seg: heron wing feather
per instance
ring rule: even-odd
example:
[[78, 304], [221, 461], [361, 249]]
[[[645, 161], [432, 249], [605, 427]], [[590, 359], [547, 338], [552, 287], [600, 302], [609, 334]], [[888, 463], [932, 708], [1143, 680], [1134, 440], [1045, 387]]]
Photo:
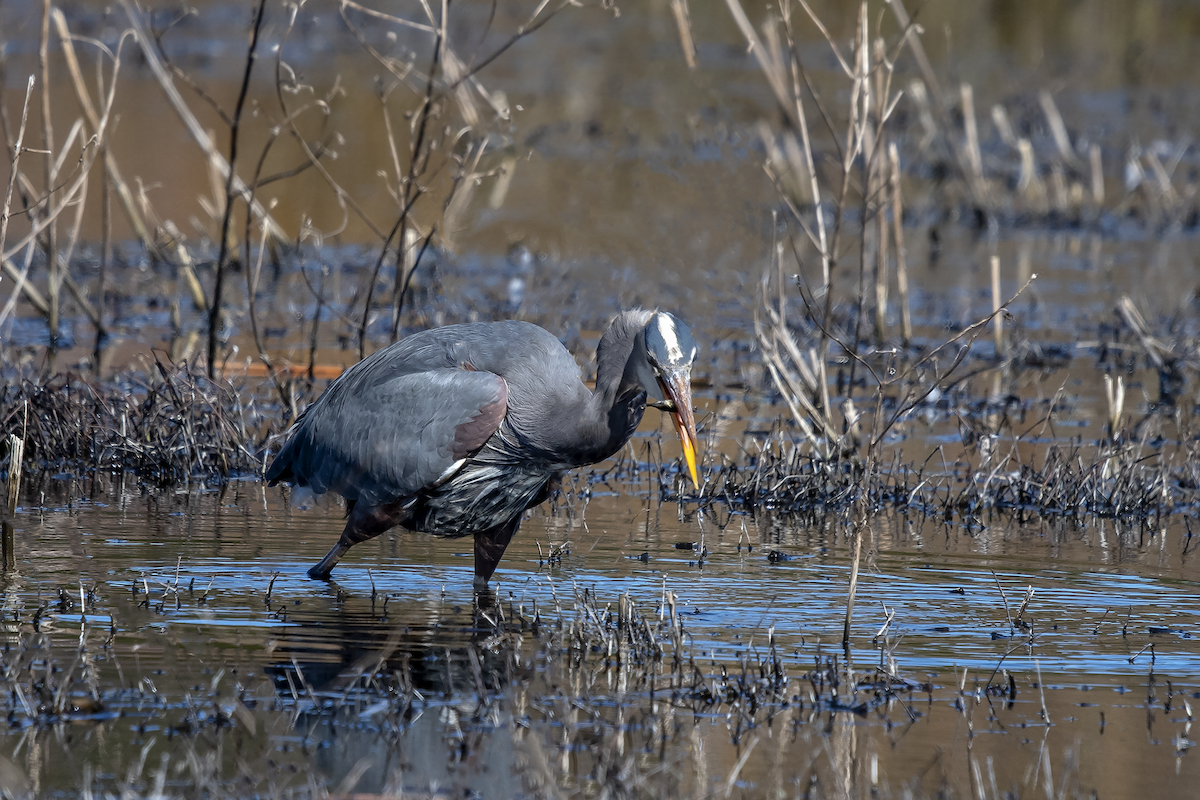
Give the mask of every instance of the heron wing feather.
[[453, 465], [483, 445], [499, 426], [507, 409], [507, 387], [502, 377], [490, 372], [448, 368], [395, 375], [383, 381], [358, 382], [351, 391], [338, 391], [335, 385], [306, 412], [267, 474], [268, 481], [290, 480], [317, 493], [333, 490], [347, 498], [372, 505], [393, 502], [443, 480]]

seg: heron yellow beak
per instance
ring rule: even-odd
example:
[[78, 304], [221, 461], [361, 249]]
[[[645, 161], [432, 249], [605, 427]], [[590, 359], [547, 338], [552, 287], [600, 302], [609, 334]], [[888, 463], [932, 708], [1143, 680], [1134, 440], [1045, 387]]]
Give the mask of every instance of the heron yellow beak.
[[697, 470], [697, 453], [696, 444], [697, 440], [693, 413], [689, 370], [683, 369], [668, 372], [659, 379], [670, 415], [681, 441], [682, 448], [689, 475], [696, 489], [700, 489]]

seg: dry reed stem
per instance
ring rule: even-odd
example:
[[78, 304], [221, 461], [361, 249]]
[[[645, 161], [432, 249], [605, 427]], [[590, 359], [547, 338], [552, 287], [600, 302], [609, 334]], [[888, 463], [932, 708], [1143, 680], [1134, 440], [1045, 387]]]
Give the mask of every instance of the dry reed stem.
[[[790, 61], [792, 91], [798, 128], [801, 136], [801, 153], [803, 157], [804, 174], [808, 176], [810, 199], [814, 207], [816, 219], [817, 235], [815, 240], [822, 265], [822, 285], [824, 291], [828, 291], [830, 286], [831, 254], [828, 247], [825, 213], [820, 186], [816, 172], [811, 140], [807, 117], [801, 97], [801, 65], [798, 57], [793, 56]], [[781, 7], [789, 51], [794, 54], [797, 50], [792, 31], [790, 16], [790, 3], [783, 3]], [[797, 219], [802, 218], [797, 214]]]
[[[49, 346], [51, 352], [57, 350], [60, 326], [60, 294], [62, 268], [58, 260], [56, 215], [51, 214], [52, 194], [57, 183], [57, 163], [50, 155], [43, 160], [43, 185], [46, 201], [46, 214], [50, 218], [43, 231], [43, 247], [45, 251], [47, 268], [47, 287]], [[43, 0], [41, 31], [39, 43], [39, 70], [41, 78], [41, 106], [43, 147], [47, 154], [54, 154], [55, 149], [50, 97], [49, 50], [51, 0]], [[63, 156], [67, 151], [71, 137], [68, 137], [68, 144], [64, 145]]]
[[1003, 317], [1001, 313], [1002, 301], [1000, 291], [1000, 260], [998, 256], [992, 256], [990, 262], [993, 329], [995, 353], [998, 359], [1004, 357], [1005, 343], [1003, 327]]
[[1091, 171], [1091, 183], [1092, 201], [1097, 208], [1102, 207], [1105, 197], [1105, 192], [1103, 170], [1100, 145], [1093, 142], [1089, 147], [1089, 160]]
[[[0, 326], [4, 323], [13, 311], [17, 301], [22, 292], [28, 285], [27, 278], [32, 262], [34, 247], [31, 243], [26, 249], [24, 262], [18, 274], [16, 284], [8, 300], [0, 311]], [[48, 316], [48, 307], [45, 314]]]
[[15, 434], [11, 434], [7, 437], [8, 451], [8, 475], [6, 489], [6, 502], [5, 506], [7, 517], [15, 516], [19, 498], [23, 465], [24, 440]]
[[[231, 170], [230, 166], [221, 155], [209, 135], [189, 108], [176, 87], [172, 78], [159, 57], [141, 22], [141, 11], [134, 0], [120, 0], [135, 38], [147, 63], [173, 109], [182, 121], [189, 134], [201, 149], [209, 161], [222, 177], [230, 180], [233, 191], [238, 197], [245, 198], [249, 193], [248, 187]], [[273, 237], [282, 240], [287, 240], [286, 232], [266, 211], [261, 204], [256, 201], [250, 204], [256, 216], [267, 222]]]
[[914, 25], [904, 5], [903, 0], [888, 0], [888, 5], [891, 9], [899, 26], [904, 33], [905, 41], [917, 62], [925, 83], [931, 88], [936, 102], [940, 102], [941, 92], [940, 84], [929, 60], [924, 50], [923, 45], [918, 34], [919, 30]]
[[911, 343], [913, 335], [912, 330], [907, 263], [907, 253], [904, 240], [903, 227], [903, 210], [900, 167], [898, 149], [894, 142], [889, 144], [889, 157], [891, 171], [893, 238], [895, 242], [897, 265], [897, 280], [900, 299], [901, 327], [902, 342], [907, 348]]
[[972, 183], [976, 185], [976, 193], [981, 196], [983, 189], [983, 167], [979, 141], [974, 103], [973, 88], [969, 83], [963, 83], [960, 88], [961, 92], [962, 111], [966, 137], [966, 149], [968, 164], [970, 168], [969, 176]]
[[862, 554], [863, 542], [867, 525], [865, 502], [860, 500], [860, 508], [854, 526], [854, 540], [850, 575], [848, 585], [847, 597], [842, 638], [842, 645], [849, 654], [852, 621]]
[[670, 7], [675, 20], [685, 61], [690, 71], [695, 70], [698, 65], [696, 47], [693, 36], [689, 10], [687, 0], [670, 0]]
[[[86, 86], [74, 47], [74, 38], [69, 31], [65, 17], [59, 9], [55, 8], [50, 12], [63, 49], [63, 56], [76, 93], [76, 97], [88, 123], [94, 133], [98, 130], [99, 118]], [[133, 232], [151, 256], [159, 256], [158, 249], [139, 212], [132, 192], [123, 178], [117, 162], [106, 148], [103, 157], [108, 181], [114, 188]], [[113, 58], [112, 52], [102, 47], [103, 52]]]
[[[11, 433], [8, 437], [8, 449], [9, 459], [6, 498], [2, 526], [0, 530], [0, 564], [6, 572], [15, 569], [15, 530], [10, 520], [15, 516], [19, 499], [23, 470], [24, 439]], [[27, 432], [27, 415], [25, 421], [25, 432]]]
[[1115, 380], [1107, 373], [1104, 377], [1108, 416], [1108, 430], [1110, 439], [1116, 440], [1121, 431], [1124, 405], [1125, 401], [1125, 386], [1123, 376], [1118, 375]]
[[882, 38], [875, 38], [873, 45], [872, 69], [875, 79], [873, 99], [875, 104], [875, 128], [869, 148], [868, 205], [874, 217], [875, 226], [874, 255], [874, 337], [880, 348], [885, 344], [887, 337], [887, 309], [889, 273], [889, 228], [887, 211], [890, 204], [890, 172], [886, 154], [887, 134], [885, 127], [888, 113], [887, 104], [890, 82], [885, 44]]
[[[19, 171], [20, 158], [24, 148], [24, 141], [30, 100], [35, 82], [35, 77], [31, 75], [27, 82], [27, 87], [17, 139], [13, 149], [9, 180], [7, 185], [0, 222], [0, 254], [4, 251], [11, 214], [12, 199]], [[14, 280], [16, 284], [8, 302], [0, 313], [0, 326], [4, 322], [22, 291], [26, 293], [42, 313], [49, 315], [49, 306], [43, 298], [25, 283], [31, 261], [27, 258], [24, 268], [18, 272], [7, 259], [3, 259], [3, 267]]]
[[102, 150], [105, 160], [102, 166], [101, 197], [101, 235], [99, 260], [96, 287], [98, 323], [95, 327], [96, 332], [93, 353], [94, 366], [97, 377], [101, 377], [103, 370], [103, 361], [104, 349], [108, 336], [104, 323], [104, 314], [107, 306], [108, 274], [112, 238], [111, 175], [108, 169], [108, 160], [109, 150], [106, 144]]
[[173, 221], [167, 219], [160, 228], [167, 238], [165, 248], [168, 253], [173, 249], [173, 261], [196, 310], [205, 313], [209, 311], [210, 305], [204, 289], [195, 272], [193, 260], [184, 243], [182, 235]]
[[1066, 162], [1074, 167], [1080, 167], [1079, 158], [1075, 152], [1062, 117], [1052, 96], [1048, 91], [1042, 89], [1039, 93], [1039, 103], [1047, 120], [1052, 136], [1061, 158]]
[[[256, 300], [263, 258], [267, 250], [269, 232], [266, 224], [260, 224], [260, 238], [258, 246], [258, 256], [252, 269], [247, 266], [243, 269], [246, 281], [247, 303], [247, 314], [250, 321], [253, 340], [260, 360], [265, 367], [283, 405], [289, 409], [292, 420], [298, 416], [293, 396], [285, 386], [271, 358], [264, 347], [257, 319]], [[251, 252], [250, 243], [247, 239], [246, 245], [245, 262], [249, 264]]]
[[[352, 8], [366, 15], [391, 23], [407, 27], [426, 33], [435, 33], [435, 27], [378, 11], [349, 0], [339, 0], [340, 6]], [[425, 6], [428, 14], [428, 5]]]
[[1002, 105], [997, 104], [992, 107], [991, 113], [993, 122], [1003, 142], [1011, 148], [1016, 149], [1018, 145], [1018, 140], [1007, 112]]
[[[725, 0], [729, 10], [768, 82], [781, 109], [791, 118], [795, 113], [795, 103], [784, 79], [782, 65], [773, 59], [771, 53], [767, 51], [738, 0]], [[798, 119], [791, 119], [799, 129], [800, 124]]]
[[1168, 369], [1176, 359], [1169, 347], [1151, 335], [1144, 318], [1128, 295], [1122, 295], [1115, 309], [1117, 314], [1135, 335], [1153, 366], [1160, 372]]

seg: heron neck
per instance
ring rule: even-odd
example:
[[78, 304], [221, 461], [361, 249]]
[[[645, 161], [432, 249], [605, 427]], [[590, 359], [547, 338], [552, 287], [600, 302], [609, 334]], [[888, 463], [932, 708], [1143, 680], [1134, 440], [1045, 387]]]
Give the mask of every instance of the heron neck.
[[606, 328], [597, 347], [597, 375], [595, 393], [606, 412], [626, 390], [638, 385], [636, 355], [638, 341], [642, 342], [641, 349], [644, 353], [644, 330], [654, 312], [642, 309], [632, 309], [620, 313]]
[[583, 438], [587, 440], [586, 444], [580, 443], [585, 450], [584, 463], [595, 463], [611, 456], [617, 452], [628, 442], [640, 423], [645, 410], [645, 392], [638, 387], [630, 387], [620, 393], [611, 387], [602, 390], [598, 386], [587, 409], [586, 434]]
[[645, 394], [639, 378], [639, 353], [644, 351], [644, 343], [640, 349], [636, 346], [652, 312], [638, 309], [621, 313], [607, 328], [597, 348], [597, 380], [588, 410], [589, 421], [594, 430], [593, 438], [597, 445], [598, 461], [613, 454], [627, 442], [640, 421], [645, 409]]

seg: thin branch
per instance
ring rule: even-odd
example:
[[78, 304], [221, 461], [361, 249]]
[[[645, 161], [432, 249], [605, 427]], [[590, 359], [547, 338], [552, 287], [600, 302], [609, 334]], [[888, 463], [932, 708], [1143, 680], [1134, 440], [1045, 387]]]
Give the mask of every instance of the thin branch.
[[[192, 137], [201, 148], [223, 178], [228, 178], [232, 171], [217, 149], [207, 132], [185, 103], [167, 70], [163, 65], [141, 22], [141, 11], [134, 0], [119, 0], [128, 18], [136, 39], [149, 67], [166, 95], [168, 100]], [[286, 233], [257, 202], [252, 205], [256, 216], [266, 220], [273, 237], [283, 240], [287, 239]], [[231, 183], [239, 196], [244, 196], [248, 189], [235, 174]]]
[[[265, 10], [266, 0], [259, 1], [251, 31], [243, 77], [232, 119], [229, 157], [225, 188], [225, 202], [212, 302], [209, 312], [208, 329], [207, 370], [210, 380], [216, 377], [216, 355], [219, 333], [224, 277], [228, 264], [228, 244], [235, 193], [235, 182], [241, 120], [252, 74]], [[253, 209], [254, 201], [252, 196], [247, 202]]]

